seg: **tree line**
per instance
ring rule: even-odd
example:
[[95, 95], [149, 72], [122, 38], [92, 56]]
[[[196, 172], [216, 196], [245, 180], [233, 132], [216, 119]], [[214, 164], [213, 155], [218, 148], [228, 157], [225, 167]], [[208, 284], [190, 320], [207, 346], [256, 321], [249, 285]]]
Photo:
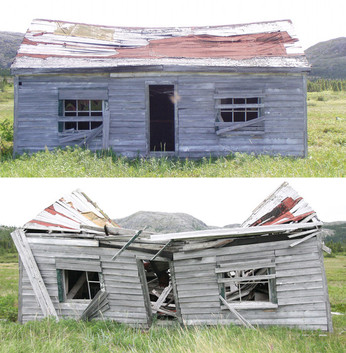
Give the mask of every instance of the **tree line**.
[[308, 80], [307, 85], [307, 91], [310, 92], [335, 91], [334, 92], [346, 91], [346, 80], [341, 80], [321, 79], [315, 79], [313, 80]]

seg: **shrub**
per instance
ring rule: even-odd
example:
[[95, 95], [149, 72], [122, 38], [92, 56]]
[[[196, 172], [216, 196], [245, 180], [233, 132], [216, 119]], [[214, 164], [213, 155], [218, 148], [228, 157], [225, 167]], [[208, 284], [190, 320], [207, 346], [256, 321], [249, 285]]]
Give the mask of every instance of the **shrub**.
[[17, 320], [17, 314], [18, 310], [16, 306], [15, 305], [15, 296], [13, 295], [7, 295], [5, 296], [0, 297], [0, 319], [4, 320], [13, 321], [13, 322]]
[[4, 120], [0, 122], [0, 139], [8, 142], [13, 141], [13, 124], [10, 120], [6, 119], [4, 119]]

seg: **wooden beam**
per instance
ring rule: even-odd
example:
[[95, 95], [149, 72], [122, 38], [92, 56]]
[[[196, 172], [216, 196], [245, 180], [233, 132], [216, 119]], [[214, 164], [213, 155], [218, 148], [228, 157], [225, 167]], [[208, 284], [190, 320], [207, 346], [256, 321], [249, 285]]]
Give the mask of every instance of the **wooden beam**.
[[315, 232], [291, 244], [290, 243], [290, 247], [293, 247], [313, 237], [322, 232], [318, 231], [316, 232]]
[[128, 247], [129, 247], [130, 244], [134, 242], [137, 237], [142, 233], [142, 230], [139, 230], [123, 247], [110, 259], [113, 261]]
[[235, 125], [234, 126], [230, 126], [217, 130], [216, 133], [218, 135], [233, 131], [244, 128], [249, 126], [254, 125], [265, 120], [265, 118], [264, 117], [260, 117], [252, 120], [240, 123], [235, 123]]
[[171, 244], [171, 240], [169, 240], [154, 256], [149, 260], [152, 261], [163, 252], [166, 247], [169, 246], [170, 242]]
[[103, 149], [108, 149], [109, 147], [109, 143], [110, 125], [110, 113], [107, 102], [104, 102], [104, 107], [103, 124], [102, 145]]
[[301, 229], [311, 229], [324, 224], [321, 222], [317, 222], [313, 223], [297, 223], [291, 224], [271, 225], [267, 225], [256, 227], [245, 227], [229, 228], [215, 229], [196, 231], [175, 233], [155, 234], [151, 235], [150, 239], [154, 241], [167, 241], [171, 239], [175, 240], [182, 239], [180, 240], [191, 239], [198, 239], [218, 237], [236, 237], [250, 235], [259, 235], [271, 233], [273, 234], [277, 233], [281, 233]]
[[52, 316], [59, 320], [58, 316], [55, 309], [47, 290], [34, 257], [24, 232], [22, 229], [18, 229], [11, 233], [11, 236], [15, 244], [22, 262], [29, 278], [32, 287], [38, 303], [45, 317]]
[[230, 305], [220, 294], [219, 297], [223, 304], [234, 314], [243, 325], [249, 328], [254, 329], [256, 329], [251, 324]]
[[322, 250], [329, 254], [333, 253], [332, 252], [332, 250], [323, 243], [322, 244]]
[[74, 286], [71, 289], [66, 296], [67, 299], [73, 299], [76, 294], [80, 289], [82, 287], [86, 280], [86, 274], [84, 271], [82, 274], [76, 282]]
[[317, 231], [317, 229], [313, 229], [311, 230], [305, 231], [292, 234], [288, 235], [288, 238], [293, 238], [301, 236], [306, 235], [313, 233]]
[[166, 287], [165, 287], [158, 299], [152, 306], [152, 312], [155, 313], [160, 310], [160, 308], [163, 303], [169, 294], [172, 290], [172, 285], [171, 283]]

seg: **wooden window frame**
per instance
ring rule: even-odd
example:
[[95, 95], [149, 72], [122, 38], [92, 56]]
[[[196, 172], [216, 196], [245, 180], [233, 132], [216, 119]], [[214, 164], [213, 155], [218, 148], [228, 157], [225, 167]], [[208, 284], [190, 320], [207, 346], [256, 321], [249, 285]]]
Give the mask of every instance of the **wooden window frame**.
[[[87, 271], [75, 269], [76, 270], [66, 269], [57, 269], [58, 298], [60, 303], [80, 301], [87, 302], [91, 301], [93, 299], [90, 287], [90, 283], [99, 283], [100, 287], [100, 290], [104, 290], [104, 284], [103, 277], [102, 273], [94, 271]], [[82, 277], [85, 273], [85, 280], [87, 284], [89, 298], [80, 299], [75, 297], [70, 298], [68, 297], [69, 293], [66, 293], [66, 283], [68, 279], [67, 273], [71, 271], [80, 272]], [[93, 280], [89, 280], [89, 273], [98, 273], [98, 281]]]
[[[223, 99], [219, 99], [218, 106], [219, 107], [218, 118], [220, 122], [229, 122], [234, 123], [239, 122], [239, 123], [257, 119], [261, 116], [261, 109], [262, 105], [261, 103], [261, 98], [257, 97], [250, 98], [226, 98], [232, 101], [232, 103], [226, 103], [228, 104], [222, 103]], [[231, 121], [225, 121], [222, 115], [224, 113], [231, 113]], [[236, 113], [240, 113], [244, 116], [244, 120], [242, 119], [236, 122]], [[247, 99], [256, 99], [258, 103], [247, 103]], [[237, 99], [241, 100], [245, 100], [246, 103], [240, 104], [234, 103]], [[257, 117], [249, 119], [248, 117], [250, 113], [256, 113]]]
[[[81, 98], [77, 99], [73, 98], [69, 99], [59, 99], [59, 108], [58, 129], [59, 133], [74, 132], [85, 132], [94, 130], [101, 126], [103, 122], [104, 118], [104, 113], [106, 109], [106, 101], [102, 99], [85, 99]], [[76, 111], [69, 111], [65, 110], [65, 101], [76, 101]], [[78, 110], [78, 101], [88, 101], [88, 110]], [[100, 101], [102, 106], [100, 110], [91, 110], [91, 101]], [[75, 124], [76, 128], [67, 129], [66, 125], [70, 123]], [[79, 128], [79, 125], [82, 124], [88, 123], [88, 129], [83, 128]], [[91, 115], [94, 113], [102, 113], [99, 115]], [[92, 123], [96, 123], [96, 126], [92, 127]], [[75, 112], [75, 115], [67, 115]], [[80, 114], [89, 114], [87, 115], [78, 115]]]
[[[264, 133], [264, 126], [263, 122], [264, 120], [263, 111], [264, 105], [263, 101], [264, 95], [262, 91], [248, 91], [244, 92], [220, 91], [214, 94], [216, 114], [215, 122], [216, 134], [220, 135], [232, 133], [242, 133], [254, 135], [260, 135]], [[221, 113], [231, 113], [231, 121], [225, 121]], [[240, 113], [244, 116], [243, 120], [238, 120], [234, 117], [236, 113]], [[255, 118], [248, 119], [249, 112], [258, 114]], [[256, 99], [257, 103], [249, 102], [248, 101]], [[243, 100], [243, 103], [238, 103], [237, 100]], [[226, 103], [223, 101], [230, 101]]]
[[[248, 261], [233, 263], [225, 263], [219, 264], [215, 271], [218, 277], [219, 291], [221, 296], [226, 300], [228, 304], [235, 308], [242, 309], [273, 309], [278, 307], [277, 302], [276, 282], [275, 263], [273, 259], [271, 260], [263, 259], [265, 260]], [[252, 282], [262, 283], [267, 283], [268, 287], [268, 300], [244, 300], [241, 296], [241, 288], [240, 284], [248, 284]], [[226, 285], [234, 284], [239, 287], [233, 291], [233, 294], [239, 293], [239, 299], [231, 300], [226, 297]], [[256, 275], [256, 271], [262, 270], [266, 268], [266, 274]], [[244, 276], [239, 276], [241, 272]], [[227, 274], [230, 277], [226, 277]], [[251, 274], [246, 276], [246, 274]]]

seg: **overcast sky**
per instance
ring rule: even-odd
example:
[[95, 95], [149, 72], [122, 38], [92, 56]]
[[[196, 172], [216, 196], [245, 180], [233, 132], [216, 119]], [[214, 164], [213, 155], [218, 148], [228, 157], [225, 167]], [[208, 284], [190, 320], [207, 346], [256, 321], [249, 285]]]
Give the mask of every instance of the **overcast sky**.
[[289, 0], [285, 1], [273, 0], [243, 0], [239, 1], [225, 0], [174, 0], [170, 1], [162, 0], [72, 0], [29, 0], [12, 0], [5, 3], [0, 13], [0, 30], [9, 31], [25, 32], [34, 18], [49, 19], [118, 26], [188, 26], [236, 24], [271, 20], [292, 19], [302, 46], [305, 49], [321, 41], [346, 36], [345, 16], [346, 12], [346, 0]]
[[268, 178], [249, 179], [245, 178], [154, 178], [113, 178], [95, 179], [91, 178], [57, 179], [52, 178], [40, 179], [30, 178], [26, 179], [16, 178], [10, 179], [0, 178], [0, 225], [10, 225], [21, 226], [33, 218], [46, 207], [61, 197], [79, 188], [84, 192], [95, 202], [112, 218], [122, 218], [139, 211], [183, 212], [192, 215], [209, 225], [220, 226], [235, 223], [242, 223], [251, 213], [254, 208], [286, 180], [310, 205], [317, 213], [318, 217], [324, 222], [337, 221], [346, 221], [346, 179], [332, 178], [294, 178], [290, 179]]

